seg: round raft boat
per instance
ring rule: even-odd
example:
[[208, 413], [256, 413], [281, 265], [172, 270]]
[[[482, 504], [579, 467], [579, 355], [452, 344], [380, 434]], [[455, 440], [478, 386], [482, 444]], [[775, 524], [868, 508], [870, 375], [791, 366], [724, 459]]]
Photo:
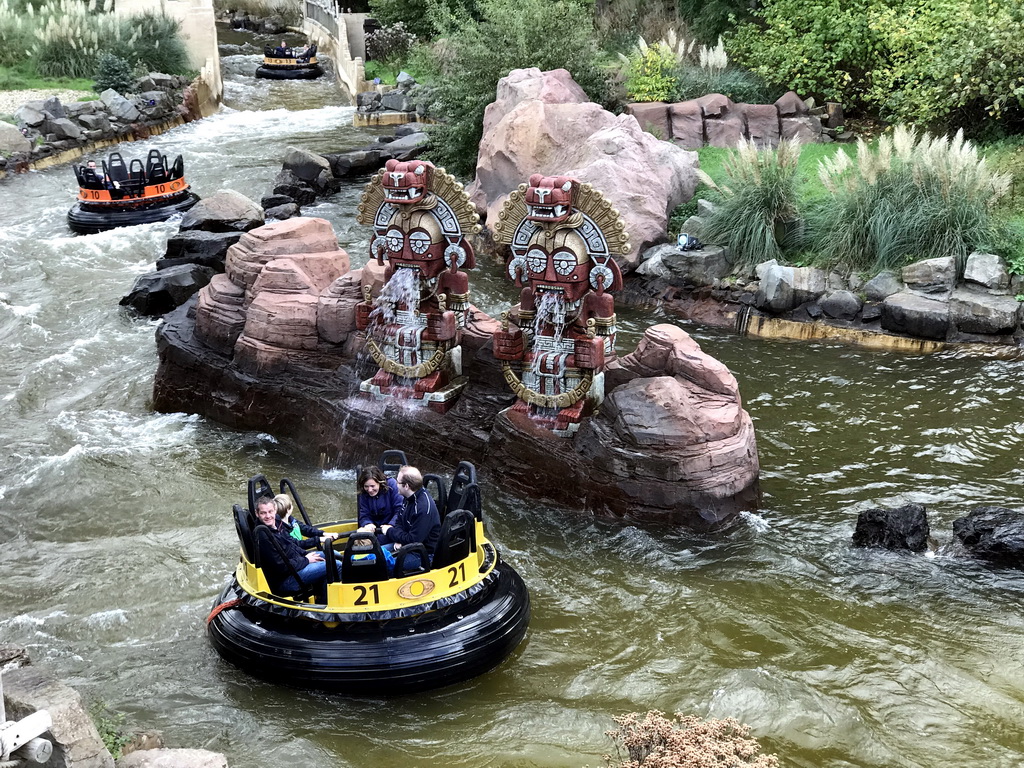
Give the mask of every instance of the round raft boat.
[[[260, 525], [254, 513], [257, 499], [274, 491], [263, 475], [249, 480], [248, 509], [235, 504], [233, 514], [241, 545], [241, 558], [234, 574], [215, 601], [207, 622], [209, 638], [221, 657], [255, 676], [277, 683], [357, 695], [403, 694], [462, 682], [496, 666], [513, 652], [525, 635], [530, 615], [530, 596], [520, 575], [504, 562], [485, 534], [473, 464], [461, 461], [447, 489], [444, 478], [425, 474], [424, 484], [434, 497], [442, 517], [441, 535], [428, 570], [406, 571], [406, 553], [424, 552], [420, 543], [399, 549], [390, 579], [380, 545], [372, 533], [356, 532], [356, 520], [316, 524], [321, 529], [342, 534], [323, 548], [329, 581], [319, 594], [280, 595], [269, 584], [259, 562], [259, 536], [274, 540], [266, 526]], [[393, 475], [406, 460], [400, 451], [387, 451], [379, 464], [386, 473]], [[310, 522], [294, 485], [285, 478], [280, 483], [281, 492], [290, 494], [303, 521]], [[341, 566], [341, 582], [334, 579], [334, 562]]]
[[97, 167], [74, 166], [79, 186], [78, 200], [68, 213], [68, 224], [73, 231], [80, 234], [91, 234], [119, 227], [163, 221], [194, 206], [199, 200], [184, 177], [183, 162], [180, 155], [169, 165], [166, 157], [154, 148], [148, 154], [145, 165], [137, 158], [126, 164], [120, 153], [114, 152]]
[[256, 69], [255, 77], [259, 78], [280, 80], [285, 79], [314, 79], [324, 75], [324, 70], [316, 59], [317, 46], [313, 45], [305, 50], [301, 49], [282, 47], [265, 47], [263, 63]]

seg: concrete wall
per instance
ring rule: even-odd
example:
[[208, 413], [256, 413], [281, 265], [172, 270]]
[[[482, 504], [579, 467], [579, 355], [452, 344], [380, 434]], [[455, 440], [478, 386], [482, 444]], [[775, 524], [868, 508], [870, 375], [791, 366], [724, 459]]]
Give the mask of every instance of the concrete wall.
[[204, 116], [211, 114], [218, 108], [223, 95], [223, 88], [212, 0], [116, 0], [114, 12], [126, 16], [149, 12], [160, 12], [181, 22], [182, 34], [189, 54], [191, 67], [199, 71], [203, 84], [200, 107]]
[[356, 13], [341, 13], [331, 0], [304, 0], [303, 7], [304, 20], [302, 30], [312, 43], [316, 43], [320, 51], [330, 56], [335, 64], [339, 84], [346, 90], [354, 103], [355, 94], [368, 89], [364, 66], [365, 49], [362, 23], [368, 14]]

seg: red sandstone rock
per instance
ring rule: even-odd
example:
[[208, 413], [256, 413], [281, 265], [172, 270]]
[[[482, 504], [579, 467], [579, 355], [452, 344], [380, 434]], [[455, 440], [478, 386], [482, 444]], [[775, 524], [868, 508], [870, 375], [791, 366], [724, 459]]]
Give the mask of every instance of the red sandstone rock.
[[690, 100], [669, 105], [670, 133], [672, 141], [687, 150], [695, 150], [704, 146], [704, 135], [703, 114], [699, 102], [695, 100]]
[[476, 179], [467, 190], [478, 207], [487, 210], [487, 220], [494, 222], [508, 194], [534, 173], [571, 176], [600, 189], [624, 217], [631, 240], [632, 252], [619, 262], [628, 272], [637, 262], [639, 253], [653, 243], [664, 240], [669, 214], [677, 205], [691, 198], [696, 185], [696, 155], [643, 131], [634, 117], [627, 115], [616, 116], [594, 103], [558, 103], [528, 96], [533, 93], [563, 92], [558, 84], [565, 84], [553, 73], [530, 69], [514, 71], [507, 77], [517, 84], [513, 95], [503, 102], [502, 97], [509, 89], [499, 83], [499, 100], [490, 106], [492, 118], [481, 142]]
[[635, 117], [642, 129], [666, 141], [673, 137], [669, 114], [669, 106], [664, 102], [644, 102], [627, 104], [626, 112]]
[[780, 138], [780, 120], [778, 110], [775, 105], [765, 105], [743, 104], [737, 106], [742, 108], [746, 124], [746, 134], [754, 143], [761, 147], [774, 147], [778, 145]]
[[317, 330], [321, 339], [331, 343], [342, 344], [355, 329], [356, 305], [362, 301], [361, 282], [363, 270], [353, 270], [335, 280], [328, 289], [321, 293], [317, 313]]

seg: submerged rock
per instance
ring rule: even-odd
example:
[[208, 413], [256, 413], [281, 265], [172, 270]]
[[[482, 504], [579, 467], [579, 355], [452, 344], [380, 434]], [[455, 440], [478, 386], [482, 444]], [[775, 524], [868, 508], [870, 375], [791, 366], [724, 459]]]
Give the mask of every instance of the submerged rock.
[[972, 510], [965, 516], [954, 521], [953, 526], [954, 534], [962, 546], [974, 556], [1004, 566], [1016, 568], [1024, 568], [1024, 513], [1006, 508], [993, 506], [984, 506]]

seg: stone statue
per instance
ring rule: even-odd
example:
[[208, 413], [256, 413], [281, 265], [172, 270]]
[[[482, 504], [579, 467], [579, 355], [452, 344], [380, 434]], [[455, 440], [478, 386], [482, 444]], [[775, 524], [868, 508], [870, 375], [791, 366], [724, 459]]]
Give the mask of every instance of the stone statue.
[[357, 328], [366, 333], [366, 346], [380, 370], [360, 386], [361, 391], [375, 398], [398, 397], [421, 401], [442, 414], [449, 409], [466, 382], [462, 375], [460, 338], [469, 308], [469, 281], [465, 270], [475, 267], [474, 251], [467, 238], [480, 232], [478, 212], [454, 177], [427, 161], [391, 161], [368, 183], [359, 206], [357, 220], [374, 228], [369, 253], [382, 265], [387, 262], [381, 294], [371, 297], [369, 286], [364, 287], [364, 301], [357, 305]]
[[602, 371], [607, 360], [615, 356], [615, 314], [612, 293], [622, 287], [622, 275], [613, 255], [629, 253], [629, 238], [619, 212], [593, 187], [566, 176], [546, 177], [536, 173], [509, 196], [494, 227], [496, 242], [510, 246], [507, 275], [521, 290], [517, 327], [511, 327], [505, 312], [501, 331], [494, 335], [494, 356], [502, 362], [505, 379], [519, 399], [512, 409], [527, 413], [536, 421], [561, 436], [571, 436], [578, 429], [580, 420], [600, 404], [604, 395]]

